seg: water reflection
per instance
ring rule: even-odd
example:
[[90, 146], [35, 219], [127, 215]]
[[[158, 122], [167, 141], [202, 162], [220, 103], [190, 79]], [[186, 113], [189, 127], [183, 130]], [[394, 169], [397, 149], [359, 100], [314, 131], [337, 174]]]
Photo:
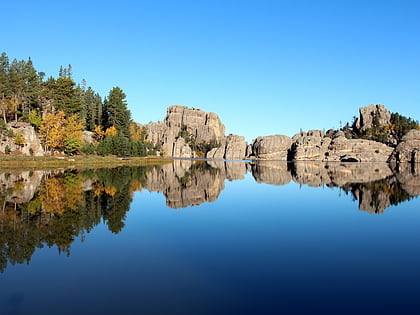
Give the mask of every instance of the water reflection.
[[124, 221], [135, 191], [146, 190], [164, 194], [168, 208], [177, 209], [216, 201], [225, 186], [225, 179], [232, 181], [244, 179], [249, 171], [257, 182], [273, 185], [285, 185], [292, 182], [313, 187], [339, 187], [344, 193], [352, 196], [359, 204], [359, 209], [373, 213], [381, 213], [390, 206], [410, 199], [420, 194], [420, 165], [400, 165], [392, 169], [388, 164], [332, 163], [290, 163], [279, 161], [272, 162], [262, 161], [257, 163], [210, 161], [177, 160], [171, 163], [160, 166], [109, 168], [111, 169], [71, 170], [59, 169], [52, 171], [10, 171], [0, 173], [0, 272], [4, 271], [8, 264], [21, 264], [29, 261], [37, 248], [56, 246], [60, 252], [69, 254], [71, 245], [77, 236], [82, 238], [103, 220], [112, 233], [119, 233], [124, 227]]

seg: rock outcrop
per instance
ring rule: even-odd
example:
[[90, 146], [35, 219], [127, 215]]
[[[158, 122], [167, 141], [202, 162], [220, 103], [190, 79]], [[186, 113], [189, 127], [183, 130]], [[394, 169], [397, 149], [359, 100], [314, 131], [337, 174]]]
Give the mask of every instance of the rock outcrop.
[[288, 153], [290, 148], [292, 144], [292, 140], [290, 137], [283, 135], [272, 135], [268, 136], [258, 137], [253, 141], [251, 148], [252, 150], [250, 156], [260, 159], [283, 160], [287, 160]]
[[290, 160], [301, 161], [345, 162], [387, 162], [393, 150], [393, 149], [386, 145], [375, 141], [359, 139], [347, 139], [341, 131], [337, 132], [331, 136], [330, 134], [324, 135], [322, 131], [314, 130], [306, 133], [300, 133], [294, 136], [292, 145], [289, 154]]
[[347, 139], [343, 134], [339, 133], [333, 137], [323, 160], [324, 161], [360, 162], [386, 162], [389, 158], [393, 150], [394, 149], [382, 143], [370, 140], [356, 139]]
[[377, 127], [389, 125], [391, 121], [391, 113], [386, 109], [384, 105], [380, 104], [371, 105], [359, 108], [359, 112], [360, 116], [356, 120], [353, 127], [359, 130], [364, 131], [373, 127]]
[[[398, 142], [391, 124], [391, 114], [383, 105], [379, 104], [359, 108], [360, 117], [356, 119], [352, 127], [347, 126], [341, 130], [330, 130], [326, 133], [320, 130], [313, 130], [298, 133], [291, 138], [285, 135], [272, 135], [256, 138], [249, 146], [243, 137], [236, 135], [224, 136], [225, 128], [216, 114], [207, 112], [197, 109], [176, 105], [168, 107], [166, 118], [161, 122], [150, 123], [145, 125], [146, 133], [146, 139], [160, 147], [164, 155], [185, 158], [204, 157], [217, 160], [241, 160], [245, 159], [303, 161], [342, 162], [384, 162], [388, 161], [420, 163], [420, 131], [415, 130], [406, 135], [393, 154], [394, 148]], [[368, 139], [372, 132], [388, 132], [380, 136], [387, 137], [386, 144], [377, 141], [361, 139], [363, 137]]]
[[[211, 144], [221, 143], [225, 136], [225, 127], [221, 122], [217, 114], [210, 112], [206, 112], [199, 109], [191, 108], [185, 106], [175, 105], [168, 107], [164, 121], [160, 122], [152, 122], [144, 126], [146, 130], [146, 139], [156, 145], [160, 146], [164, 155], [189, 158], [196, 157], [196, 153], [192, 149], [186, 138], [194, 143]], [[179, 139], [184, 138], [184, 141]]]
[[[12, 152], [18, 152], [25, 155], [42, 156], [44, 155], [44, 151], [41, 144], [40, 140], [36, 133], [34, 129], [29, 123], [19, 122], [7, 123], [7, 127], [13, 135], [12, 137], [3, 137], [0, 142], [0, 152], [6, 153], [7, 148]], [[15, 140], [17, 135], [21, 135], [23, 138], [23, 144], [17, 144]]]
[[402, 141], [398, 145], [389, 160], [394, 163], [405, 162], [416, 163], [420, 163], [420, 130], [410, 130], [407, 134], [402, 137]]
[[207, 154], [207, 159], [215, 159], [236, 160], [243, 160], [246, 156], [247, 144], [244, 137], [236, 135], [230, 134], [230, 135], [222, 139], [219, 147], [211, 149]]
[[325, 136], [323, 132], [319, 130], [311, 130], [307, 132], [302, 132], [293, 136], [293, 142], [290, 149], [289, 156], [289, 160], [304, 161], [323, 161], [326, 155], [326, 153], [331, 142], [331, 138]]

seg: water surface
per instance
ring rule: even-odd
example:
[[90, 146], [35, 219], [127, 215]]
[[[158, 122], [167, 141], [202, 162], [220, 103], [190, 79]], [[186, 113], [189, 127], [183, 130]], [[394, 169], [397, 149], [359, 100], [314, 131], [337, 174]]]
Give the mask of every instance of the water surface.
[[84, 170], [26, 171], [0, 171], [0, 285], [3, 293], [0, 298], [0, 314], [134, 314], [147, 313], [213, 314], [218, 313], [252, 314], [283, 313], [290, 314], [419, 313], [420, 273], [420, 214], [419, 199], [415, 197], [420, 194], [419, 166], [405, 165], [393, 170], [386, 164], [340, 164], [267, 162], [255, 163], [176, 160], [171, 165]]

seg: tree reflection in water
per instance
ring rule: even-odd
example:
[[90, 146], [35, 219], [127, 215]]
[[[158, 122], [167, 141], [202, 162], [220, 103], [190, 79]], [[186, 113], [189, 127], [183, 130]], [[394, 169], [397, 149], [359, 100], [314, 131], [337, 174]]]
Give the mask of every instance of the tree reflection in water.
[[370, 165], [358, 163], [289, 163], [282, 161], [238, 162], [175, 160], [175, 162], [160, 166], [106, 168], [85, 170], [66, 170], [44, 171], [40, 170], [17, 172], [13, 171], [0, 173], [0, 262], [0, 272], [4, 271], [8, 264], [17, 264], [28, 263], [37, 248], [57, 246], [59, 252], [69, 255], [71, 245], [76, 238], [83, 237], [103, 220], [112, 233], [119, 233], [124, 227], [124, 221], [131, 204], [133, 193], [145, 189], [165, 194], [168, 208], [176, 209], [216, 201], [225, 186], [225, 179], [232, 180], [243, 179], [249, 171], [257, 182], [275, 185], [285, 185], [293, 181], [300, 184], [316, 187], [338, 187], [359, 202], [359, 209], [373, 213], [381, 213], [388, 207], [410, 199], [420, 194], [420, 165], [400, 165], [391, 169], [388, 164], [380, 164]]

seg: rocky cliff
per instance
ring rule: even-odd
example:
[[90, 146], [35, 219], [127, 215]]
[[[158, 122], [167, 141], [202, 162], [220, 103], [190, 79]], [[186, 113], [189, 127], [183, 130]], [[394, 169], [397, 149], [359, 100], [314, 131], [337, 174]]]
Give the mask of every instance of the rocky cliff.
[[359, 108], [359, 117], [355, 121], [353, 127], [360, 131], [365, 131], [373, 127], [379, 127], [389, 125], [391, 121], [391, 114], [388, 109], [386, 109], [384, 105], [380, 104], [373, 104], [371, 105]]
[[[7, 153], [6, 151], [15, 152], [26, 155], [40, 156], [44, 156], [44, 151], [41, 144], [40, 140], [36, 133], [34, 129], [29, 123], [19, 122], [15, 122], [7, 124], [8, 136], [3, 135], [0, 142], [0, 152]], [[22, 137], [22, 143], [17, 143], [16, 138], [18, 135]]]
[[403, 136], [402, 141], [398, 145], [393, 152], [391, 158], [390, 156], [390, 161], [394, 163], [405, 162], [416, 163], [420, 163], [420, 130], [410, 130], [407, 134]]
[[224, 141], [225, 135], [225, 128], [217, 114], [210, 112], [206, 112], [199, 109], [191, 108], [185, 106], [175, 105], [168, 107], [166, 116], [164, 120], [160, 122], [153, 122], [144, 126], [146, 130], [146, 139], [161, 148], [163, 154], [169, 156], [187, 158], [198, 157], [199, 153], [192, 148], [196, 145], [211, 146], [219, 146]]
[[[248, 145], [243, 137], [236, 135], [224, 135], [225, 129], [217, 114], [183, 106], [176, 105], [168, 107], [166, 117], [162, 122], [150, 123], [145, 126], [148, 140], [161, 147], [164, 155], [183, 158], [204, 157], [217, 160], [241, 160], [245, 159], [338, 162], [384, 162], [388, 161], [403, 162], [420, 162], [420, 131], [414, 130], [406, 135], [395, 150], [396, 139], [393, 135], [392, 115], [382, 104], [365, 106], [359, 109], [359, 116], [355, 121], [352, 127], [347, 126], [341, 130], [331, 130], [326, 133], [320, 130], [312, 130], [305, 132], [300, 132], [291, 138], [285, 135], [259, 136]], [[380, 135], [389, 138], [387, 144], [367, 139], [363, 136], [367, 132], [371, 134], [372, 130], [378, 133], [385, 131], [389, 133]]]

